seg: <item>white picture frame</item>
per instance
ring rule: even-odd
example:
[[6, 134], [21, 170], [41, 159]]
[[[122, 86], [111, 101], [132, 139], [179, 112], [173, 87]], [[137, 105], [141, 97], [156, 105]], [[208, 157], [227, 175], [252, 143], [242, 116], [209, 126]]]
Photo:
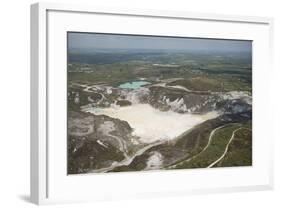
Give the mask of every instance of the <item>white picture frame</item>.
[[[108, 200], [126, 198], [134, 198], [168, 196], [202, 193], [263, 190], [273, 189], [273, 140], [270, 132], [271, 112], [265, 113], [261, 109], [270, 109], [269, 87], [272, 58], [272, 37], [273, 19], [262, 17], [249, 17], [185, 12], [145, 10], [113, 8], [99, 8], [95, 6], [45, 3], [39, 3], [31, 5], [31, 202], [38, 204], [60, 203], [73, 202]], [[252, 40], [256, 43], [253, 49], [254, 56], [253, 71], [253, 101], [254, 105], [253, 118], [254, 159], [252, 168], [235, 168], [207, 170], [188, 170], [160, 172], [111, 174], [79, 176], [67, 176], [59, 166], [64, 166], [65, 158], [63, 147], [67, 137], [58, 141], [58, 145], [54, 146], [54, 137], [62, 138], [56, 135], [64, 135], [65, 131], [65, 100], [58, 104], [58, 109], [54, 109], [52, 99], [63, 97], [66, 72], [65, 57], [65, 42], [62, 35], [69, 31], [121, 33], [130, 34], [148, 34], [182, 36], [217, 38], [244, 39]], [[164, 27], [165, 22], [171, 22], [174, 26], [174, 32], [166, 34]], [[193, 31], [182, 31], [181, 24], [193, 24]], [[120, 28], [115, 27], [112, 23], [103, 28], [102, 24], [112, 20], [113, 16]], [[95, 29], [91, 28], [95, 21], [99, 22], [100, 26]], [[132, 181], [139, 181], [135, 183], [139, 188], [133, 189], [131, 185]], [[58, 73], [58, 77], [54, 79], [53, 72], [54, 67]], [[185, 184], [181, 181], [186, 177], [190, 178]], [[157, 22], [159, 28], [152, 27]], [[166, 186], [160, 184], [165, 180]], [[130, 27], [126, 24], [138, 25]], [[97, 184], [95, 188], [91, 188], [93, 184]], [[59, 64], [58, 58], [63, 61]], [[111, 183], [113, 187], [108, 190]], [[108, 188], [102, 188], [103, 184]], [[120, 186], [119, 191], [115, 187]], [[170, 182], [173, 177], [174, 183]], [[237, 32], [233, 33], [235, 27]], [[59, 85], [60, 77], [62, 81]], [[142, 185], [146, 181], [146, 186]]]

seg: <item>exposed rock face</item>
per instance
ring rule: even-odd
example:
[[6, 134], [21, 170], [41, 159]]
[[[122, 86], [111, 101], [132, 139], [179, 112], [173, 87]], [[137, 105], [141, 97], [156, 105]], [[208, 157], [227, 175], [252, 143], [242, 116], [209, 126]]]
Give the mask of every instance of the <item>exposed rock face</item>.
[[180, 113], [204, 113], [215, 110], [224, 113], [240, 113], [251, 110], [251, 105], [249, 100], [247, 96], [243, 94], [237, 94], [233, 96], [229, 93], [225, 93], [195, 92], [191, 92], [185, 91], [181, 89], [171, 89], [164, 87], [158, 86], [156, 87], [150, 87], [150, 93], [148, 101], [152, 106], [163, 111], [171, 110]]
[[130, 106], [132, 103], [130, 101], [126, 100], [118, 100], [116, 103], [116, 105], [123, 106]]
[[128, 155], [128, 147], [133, 145], [131, 141], [132, 137], [132, 130], [127, 122], [101, 115], [99, 116], [87, 113], [70, 111], [68, 116], [68, 173], [85, 173], [91, 170], [110, 166], [114, 162], [123, 160]]
[[[180, 113], [206, 113], [210, 111], [220, 111], [223, 113], [239, 113], [251, 110], [251, 95], [247, 92], [240, 92], [236, 91], [226, 92], [204, 92], [190, 91], [184, 88], [180, 88], [168, 86], [155, 85], [150, 87], [142, 87], [138, 89], [131, 90], [127, 89], [110, 88], [106, 86], [102, 86], [89, 88], [89, 87], [79, 92], [80, 101], [77, 105], [83, 106], [84, 102], [87, 106], [107, 108], [113, 105], [126, 106], [139, 103], [147, 103], [157, 109], [163, 111], [167, 111], [169, 110]], [[71, 92], [69, 98], [70, 99], [74, 99], [78, 92]]]
[[217, 108], [224, 112], [224, 113], [229, 114], [237, 114], [250, 111], [252, 110], [252, 105], [249, 104], [240, 99], [236, 99], [234, 100], [223, 100], [217, 103]]
[[126, 90], [128, 89], [122, 90], [121, 95], [123, 96], [132, 103], [134, 104], [139, 103], [146, 103], [148, 102], [148, 98], [150, 93], [149, 89], [145, 87], [140, 87], [140, 88], [132, 90]]
[[187, 112], [194, 113], [198, 112], [203, 113], [209, 111], [213, 104], [212, 100], [216, 101], [215, 100], [214, 96], [213, 96], [209, 94], [198, 94], [187, 92], [181, 89], [170, 89], [165, 87], [157, 86], [155, 87], [150, 87], [150, 91], [151, 91], [149, 99], [149, 103], [154, 107], [164, 111], [168, 110], [172, 110], [179, 113], [185, 113]]

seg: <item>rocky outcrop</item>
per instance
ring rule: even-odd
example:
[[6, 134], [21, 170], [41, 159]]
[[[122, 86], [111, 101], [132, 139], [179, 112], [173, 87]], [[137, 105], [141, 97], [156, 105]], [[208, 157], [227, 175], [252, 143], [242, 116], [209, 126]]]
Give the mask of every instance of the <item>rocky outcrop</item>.
[[134, 144], [132, 142], [132, 129], [126, 121], [123, 121], [106, 116], [80, 112], [70, 111], [68, 114], [68, 174], [79, 173], [85, 173], [91, 170], [98, 169], [110, 166], [112, 163], [120, 161], [127, 157], [131, 148]]
[[235, 96], [230, 93], [226, 93], [222, 92], [221, 93], [201, 92], [194, 92], [188, 91], [181, 89], [173, 89], [165, 87], [158, 86], [154, 87], [150, 87], [150, 92], [148, 102], [155, 108], [165, 111], [171, 110], [175, 112], [182, 113], [205, 113], [211, 111], [219, 111], [223, 113], [240, 113], [251, 110], [250, 95], [235, 93]]
[[129, 101], [127, 100], [118, 100], [116, 103], [116, 105], [118, 105], [122, 107], [125, 106], [129, 106], [133, 104]]

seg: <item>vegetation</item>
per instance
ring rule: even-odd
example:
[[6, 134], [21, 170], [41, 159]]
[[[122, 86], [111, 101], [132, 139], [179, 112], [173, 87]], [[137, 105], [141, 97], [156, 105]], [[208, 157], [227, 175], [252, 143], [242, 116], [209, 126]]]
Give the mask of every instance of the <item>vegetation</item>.
[[215, 132], [215, 133], [211, 139], [210, 145], [205, 150], [194, 155], [186, 160], [175, 165], [172, 167], [176, 169], [189, 168], [202, 168], [210, 166], [214, 162], [222, 156], [231, 138], [234, 131], [240, 129], [235, 133], [234, 138], [231, 142], [227, 153], [223, 159], [213, 167], [238, 166], [244, 166], [251, 165], [251, 155], [252, 151], [251, 146], [251, 135], [249, 132], [249, 124], [230, 124], [222, 128]]
[[[94, 84], [107, 83], [115, 86], [123, 82], [134, 80], [139, 77], [145, 78], [151, 81], [161, 78], [161, 79], [172, 78], [184, 78], [184, 80], [179, 80], [170, 84], [173, 85], [180, 85], [192, 90], [205, 91], [231, 91], [236, 90], [251, 91], [252, 72], [251, 67], [251, 60], [246, 56], [249, 54], [235, 54], [231, 57], [226, 56], [225, 58], [223, 54], [203, 54], [181, 53], [168, 54], [164, 53], [159, 53], [149, 56], [149, 54], [139, 53], [132, 54], [123, 52], [122, 55], [123, 59], [109, 59], [113, 54], [110, 55], [102, 61], [94, 61], [92, 55], [92, 59], [86, 59], [90, 63], [78, 61], [85, 61], [83, 56], [73, 59], [77, 62], [72, 62], [68, 64], [68, 79], [70, 83], [74, 82], [90, 84]], [[169, 62], [175, 63], [169, 66]], [[127, 54], [129, 58], [125, 58]]]
[[223, 167], [244, 166], [251, 166], [252, 164], [252, 136], [251, 125], [250, 123], [246, 125], [244, 125], [244, 128], [238, 131], [229, 146], [228, 151], [223, 159], [213, 167]]

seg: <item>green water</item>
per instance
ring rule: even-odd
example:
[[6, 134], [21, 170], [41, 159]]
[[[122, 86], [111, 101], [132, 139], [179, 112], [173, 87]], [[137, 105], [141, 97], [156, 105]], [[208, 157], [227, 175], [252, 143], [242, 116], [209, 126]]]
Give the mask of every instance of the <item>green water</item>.
[[127, 82], [119, 85], [119, 88], [126, 89], [137, 89], [145, 85], [150, 84], [150, 82], [144, 81], [135, 81], [131, 82]]

